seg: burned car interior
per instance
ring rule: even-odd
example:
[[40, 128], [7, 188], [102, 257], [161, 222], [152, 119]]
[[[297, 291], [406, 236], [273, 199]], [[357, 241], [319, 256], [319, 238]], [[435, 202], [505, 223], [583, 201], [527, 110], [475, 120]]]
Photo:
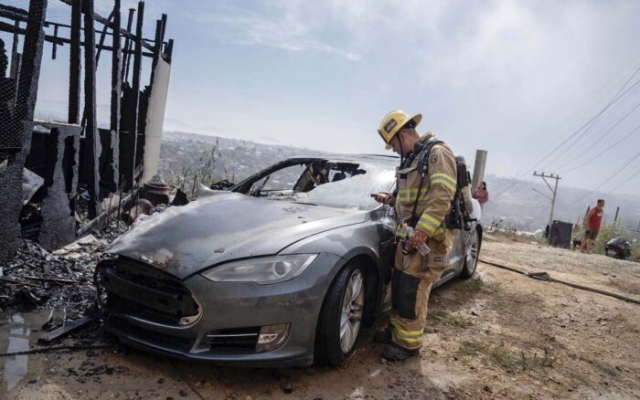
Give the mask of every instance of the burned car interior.
[[306, 193], [321, 185], [332, 183], [351, 178], [355, 176], [365, 174], [365, 170], [360, 168], [359, 164], [339, 161], [331, 161], [324, 159], [315, 158], [311, 159], [296, 159], [278, 164], [271, 168], [251, 177], [238, 185], [233, 191], [257, 197], [267, 197], [275, 195], [289, 195], [295, 193]]

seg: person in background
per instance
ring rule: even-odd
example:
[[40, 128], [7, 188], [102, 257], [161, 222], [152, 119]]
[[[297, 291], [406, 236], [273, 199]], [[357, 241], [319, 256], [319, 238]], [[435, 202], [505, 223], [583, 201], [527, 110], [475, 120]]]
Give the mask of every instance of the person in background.
[[596, 207], [592, 208], [587, 214], [584, 221], [585, 233], [581, 245], [581, 251], [591, 254], [592, 248], [598, 235], [603, 215], [603, 208], [606, 202], [602, 199], [598, 199]]
[[482, 181], [476, 190], [475, 189], [472, 195], [473, 198], [477, 199], [481, 206], [485, 206], [484, 205], [489, 199], [489, 195], [487, 189], [486, 182]]

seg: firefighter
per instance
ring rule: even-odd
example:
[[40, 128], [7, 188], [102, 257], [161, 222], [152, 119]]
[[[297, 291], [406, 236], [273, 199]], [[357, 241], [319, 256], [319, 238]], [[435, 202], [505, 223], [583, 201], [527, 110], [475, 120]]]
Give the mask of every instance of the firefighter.
[[451, 149], [429, 132], [421, 137], [415, 129], [422, 119], [422, 114], [411, 116], [400, 109], [387, 114], [381, 122], [378, 132], [386, 144], [386, 149], [392, 149], [401, 156], [401, 162], [396, 171], [397, 184], [395, 193], [380, 192], [371, 195], [376, 201], [395, 206], [397, 222], [396, 228], [397, 244], [391, 287], [392, 306], [388, 327], [375, 333], [373, 341], [386, 344], [382, 354], [383, 358], [390, 361], [399, 361], [417, 355], [422, 344], [422, 337], [426, 319], [429, 294], [433, 283], [437, 281], [448, 264], [448, 257], [452, 244], [452, 232], [445, 227], [445, 217], [450, 210], [456, 190], [456, 164], [454, 155]]

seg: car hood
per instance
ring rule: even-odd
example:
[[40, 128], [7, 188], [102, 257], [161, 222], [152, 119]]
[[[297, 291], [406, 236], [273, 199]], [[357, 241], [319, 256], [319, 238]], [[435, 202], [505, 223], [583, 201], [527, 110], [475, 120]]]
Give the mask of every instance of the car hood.
[[137, 222], [131, 230], [112, 244], [107, 253], [126, 257], [152, 265], [180, 278], [184, 278], [203, 269], [229, 260], [276, 254], [293, 243], [310, 236], [342, 226], [361, 223], [368, 219], [368, 212], [307, 205], [283, 200], [270, 200], [233, 193], [228, 193], [200, 199], [182, 207], [169, 207], [162, 213], [153, 215]]

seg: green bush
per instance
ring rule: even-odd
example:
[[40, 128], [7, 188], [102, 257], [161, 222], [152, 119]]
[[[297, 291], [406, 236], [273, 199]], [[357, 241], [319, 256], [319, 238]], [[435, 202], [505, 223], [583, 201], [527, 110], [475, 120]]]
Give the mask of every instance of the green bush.
[[[600, 229], [598, 236], [592, 249], [592, 253], [599, 254], [604, 254], [605, 244], [611, 239], [620, 236], [620, 223], [616, 222], [609, 224], [603, 224]], [[584, 238], [584, 234], [585, 230], [583, 225], [579, 225], [574, 228], [573, 236], [582, 240]]]
[[605, 246], [607, 242], [613, 238], [620, 236], [620, 225], [617, 221], [613, 223], [608, 225], [604, 224], [601, 227], [597, 238], [594, 246], [591, 252], [599, 254], [604, 254], [605, 250]]

